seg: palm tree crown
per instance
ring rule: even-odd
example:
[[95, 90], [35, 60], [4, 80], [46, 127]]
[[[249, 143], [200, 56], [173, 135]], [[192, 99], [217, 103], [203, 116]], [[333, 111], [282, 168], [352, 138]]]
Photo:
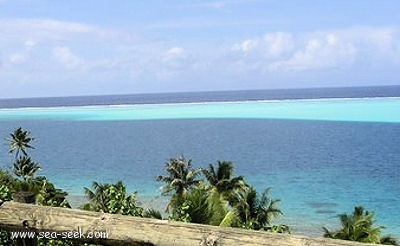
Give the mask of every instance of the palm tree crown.
[[228, 201], [232, 205], [233, 201], [232, 199], [237, 191], [243, 191], [247, 186], [242, 176], [233, 177], [233, 163], [228, 161], [218, 161], [218, 167], [216, 171], [213, 164], [209, 164], [209, 169], [203, 169], [201, 170], [203, 174], [206, 178], [209, 184], [212, 193], [216, 193], [222, 196], [222, 198]]
[[181, 157], [171, 159], [165, 164], [166, 170], [169, 175], [167, 176], [163, 176], [161, 175], [156, 178], [157, 181], [161, 181], [167, 183], [163, 187], [163, 194], [169, 194], [174, 191], [174, 196], [181, 197], [187, 193], [190, 189], [199, 184], [200, 180], [197, 179], [199, 174], [199, 170], [193, 169], [192, 164], [190, 159], [187, 159], [183, 156], [179, 156]]
[[10, 146], [9, 153], [11, 153], [15, 152], [15, 157], [16, 159], [21, 151], [26, 157], [27, 154], [26, 149], [30, 148], [33, 149], [35, 148], [29, 144], [29, 143], [35, 139], [31, 137], [29, 137], [30, 133], [29, 131], [23, 131], [21, 127], [15, 129], [13, 133], [10, 134], [11, 138], [6, 140], [8, 141]]
[[249, 229], [259, 230], [262, 229], [268, 230], [271, 225], [272, 220], [282, 214], [281, 210], [277, 206], [280, 200], [274, 200], [269, 197], [269, 188], [264, 191], [260, 198], [257, 192], [253, 187], [249, 187], [249, 188], [239, 194], [238, 202], [234, 208], [235, 209], [241, 225], [239, 226]]
[[381, 244], [381, 243], [394, 245], [398, 245], [395, 239], [387, 236], [385, 237], [381, 237], [381, 232], [384, 227], [382, 226], [374, 226], [375, 221], [373, 220], [374, 214], [364, 210], [363, 206], [356, 206], [352, 214], [340, 214], [339, 217], [342, 227], [342, 228], [336, 231], [329, 231], [326, 227], [322, 227], [325, 232], [324, 236], [329, 238], [346, 240], [355, 241], [366, 243], [370, 243]]

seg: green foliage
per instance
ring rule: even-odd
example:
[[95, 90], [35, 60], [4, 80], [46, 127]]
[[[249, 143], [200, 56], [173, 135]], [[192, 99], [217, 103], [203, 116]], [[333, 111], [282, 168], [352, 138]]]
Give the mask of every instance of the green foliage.
[[161, 212], [157, 210], [150, 208], [151, 209], [146, 209], [146, 211], [144, 211], [143, 216], [143, 217], [148, 218], [158, 219], [161, 220], [163, 219], [162, 216]]
[[[34, 177], [35, 173], [40, 169], [39, 165], [28, 156], [27, 149], [35, 149], [30, 143], [35, 139], [29, 136], [31, 132], [24, 131], [19, 127], [10, 134], [11, 138], [6, 140], [10, 146], [9, 153], [14, 154], [15, 152], [13, 167], [13, 174], [20, 179], [15, 178], [10, 174], [0, 169], [0, 200], [7, 201], [12, 199], [12, 193], [20, 191], [26, 191], [31, 192], [36, 195], [36, 200], [39, 205], [61, 207], [70, 208], [70, 206], [66, 199], [67, 193], [59, 189], [56, 189], [55, 186], [44, 177]], [[88, 246], [94, 244], [86, 244], [65, 240], [52, 240], [38, 239], [38, 246]], [[15, 240], [11, 240], [9, 232], [0, 228], [0, 245], [16, 245]]]
[[0, 181], [6, 183], [11, 193], [21, 191], [27, 191], [36, 195], [36, 200], [38, 204], [47, 206], [66, 207], [70, 207], [66, 199], [67, 193], [59, 189], [56, 189], [53, 184], [44, 177], [35, 177], [36, 172], [41, 169], [40, 168], [39, 164], [35, 162], [28, 156], [27, 149], [34, 149], [31, 143], [35, 139], [30, 136], [30, 132], [22, 130], [20, 126], [10, 134], [11, 138], [7, 139], [9, 146], [9, 153], [15, 153], [15, 159], [13, 165], [13, 174], [20, 179], [16, 179], [9, 174], [1, 170], [0, 173]]
[[289, 226], [285, 225], [273, 225], [269, 227], [266, 227], [265, 230], [272, 233], [289, 233], [290, 235], [290, 230]]
[[6, 185], [2, 184], [1, 186], [0, 184], [0, 200], [3, 201], [9, 201], [13, 198], [11, 198], [11, 194], [9, 189]]
[[[277, 205], [279, 201], [269, 198], [267, 189], [260, 197], [254, 188], [248, 186], [242, 176], [234, 176], [233, 167], [233, 163], [228, 161], [218, 161], [216, 169], [212, 163], [208, 169], [193, 170], [191, 162], [183, 157], [172, 159], [166, 163], [166, 169], [169, 175], [167, 176], [158, 176], [157, 180], [167, 183], [163, 188], [163, 194], [172, 194], [171, 198], [168, 204], [169, 219], [179, 221], [224, 226], [238, 227], [257, 230], [266, 230], [271, 232], [284, 233], [290, 232], [288, 226], [284, 225], [271, 225], [272, 220], [276, 217], [282, 214]], [[196, 179], [199, 171], [205, 176], [206, 182]]]
[[[14, 181], [14, 179], [11, 175], [4, 171], [0, 169], [0, 200], [5, 201], [9, 201], [12, 199], [11, 195], [11, 191], [9, 187], [9, 185], [13, 185]], [[14, 245], [16, 244], [15, 240], [11, 240], [11, 238], [9, 232], [5, 230], [0, 228], [0, 245]]]
[[167, 184], [163, 186], [163, 194], [170, 194], [173, 192], [175, 193], [172, 195], [182, 196], [195, 186], [199, 184], [199, 180], [195, 178], [199, 175], [200, 170], [193, 169], [191, 161], [187, 159], [183, 156], [175, 158], [171, 158], [165, 165], [166, 170], [169, 176], [163, 176], [161, 175], [156, 178], [157, 181], [165, 182]]
[[55, 188], [54, 184], [53, 184], [44, 177], [40, 176], [41, 177], [37, 177], [24, 181], [20, 180], [16, 180], [10, 185], [9, 192], [14, 193], [20, 191], [27, 191], [35, 194], [36, 198], [36, 203], [44, 206], [61, 207], [70, 208], [70, 204], [68, 202], [66, 198], [68, 193], [59, 189]]
[[11, 174], [1, 169], [0, 170], [0, 184], [7, 184], [8, 188], [14, 187], [16, 185], [17, 181]]
[[[172, 215], [169, 217], [175, 220], [184, 221], [188, 222], [204, 224], [212, 224], [211, 222], [214, 220], [215, 216], [214, 216], [216, 212], [220, 212], [210, 206], [208, 198], [208, 193], [204, 188], [198, 187], [200, 188], [195, 188], [188, 193], [178, 201], [173, 204], [178, 204], [172, 211]], [[219, 225], [220, 220], [215, 224]], [[222, 211], [225, 213], [225, 210]]]
[[[15, 153], [13, 168], [13, 172], [16, 176], [20, 178], [25, 182], [27, 182], [34, 177], [35, 173], [41, 168], [38, 163], [33, 161], [28, 155], [26, 151], [28, 149], [35, 149], [30, 143], [35, 139], [29, 136], [30, 131], [23, 131], [21, 127], [20, 127], [16, 129], [10, 134], [11, 138], [6, 140], [10, 146], [9, 153]], [[19, 188], [23, 189], [27, 188], [23, 185]], [[29, 191], [25, 190], [23, 191]]]
[[11, 238], [10, 233], [6, 230], [0, 228], [0, 245], [5, 246], [12, 245], [16, 245], [16, 241], [12, 239]]
[[336, 239], [355, 241], [366, 243], [398, 245], [398, 242], [393, 238], [386, 236], [381, 238], [381, 233], [384, 228], [383, 226], [375, 226], [374, 214], [364, 210], [363, 206], [356, 206], [352, 214], [340, 214], [339, 217], [342, 227], [342, 228], [336, 231], [329, 231], [327, 228], [323, 227], [324, 232], [324, 237]]
[[57, 207], [71, 208], [71, 207], [66, 198], [68, 194], [67, 192], [63, 191], [60, 189], [55, 188], [55, 186], [44, 177], [39, 177], [35, 180], [40, 188], [37, 194], [36, 198], [38, 205]]
[[219, 226], [224, 227], [233, 227], [239, 223], [237, 214], [236, 214], [234, 210], [229, 210], [231, 211], [227, 211], [227, 212], [222, 220], [219, 224]]
[[178, 205], [170, 215], [168, 219], [173, 221], [190, 222], [191, 222], [191, 218], [189, 213], [188, 212], [191, 206], [192, 205], [190, 201], [184, 201], [182, 204]]
[[[265, 190], [260, 197], [256, 190], [252, 187], [250, 187], [243, 192], [238, 193], [239, 195], [236, 199], [236, 204], [234, 208], [236, 214], [237, 214], [239, 221], [238, 227], [246, 228], [246, 229], [274, 231], [277, 227], [272, 227], [271, 224], [274, 219], [279, 216], [282, 215], [282, 211], [277, 206], [280, 200], [274, 200], [269, 197], [269, 189]], [[282, 225], [281, 228], [288, 227]]]
[[38, 239], [38, 246], [77, 246], [84, 245], [84, 244], [71, 241], [67, 240], [58, 240], [42, 239]]
[[[216, 171], [213, 164], [209, 164], [209, 169], [200, 169], [208, 182], [209, 191], [210, 193], [215, 193], [219, 194], [221, 199], [227, 200], [232, 207], [235, 203], [234, 199], [236, 192], [245, 190], [248, 186], [245, 182], [242, 176], [233, 177], [234, 170], [232, 162], [226, 161], [218, 161], [218, 166]], [[211, 194], [212, 197], [215, 194]]]
[[182, 204], [180, 201], [183, 196], [184, 196], [194, 188], [200, 184], [200, 180], [196, 179], [200, 173], [200, 170], [193, 169], [192, 164], [190, 159], [187, 159], [183, 156], [181, 156], [176, 158], [172, 158], [165, 164], [165, 168], [168, 175], [164, 176], [161, 175], [156, 178], [157, 181], [165, 182], [166, 184], [162, 187], [163, 191], [163, 195], [172, 195], [171, 199], [167, 207], [167, 211], [174, 214], [173, 210]]
[[101, 184], [93, 181], [92, 190], [85, 187], [85, 194], [89, 199], [91, 203], [84, 204], [82, 208], [86, 210], [96, 211], [100, 211], [106, 213], [127, 215], [138, 216], [142, 216], [143, 212], [143, 208], [139, 206], [136, 200], [136, 193], [129, 195], [126, 194], [126, 188], [123, 183], [120, 181], [115, 184]]
[[209, 224], [213, 216], [213, 212], [210, 208], [208, 201], [207, 192], [202, 188], [195, 188], [189, 193], [184, 197], [184, 201], [189, 205], [188, 209], [186, 211], [189, 215], [191, 219], [191, 222], [196, 223], [205, 224]]
[[27, 156], [19, 156], [19, 158], [15, 160], [14, 164], [13, 165], [13, 170], [14, 174], [18, 177], [20, 177], [25, 181], [27, 181], [32, 178], [35, 174], [40, 168], [39, 164], [31, 160], [31, 158]]
[[233, 226], [233, 222], [238, 220], [237, 219], [233, 219], [235, 214], [230, 212], [237, 202], [236, 197], [238, 196], [238, 192], [244, 192], [248, 186], [242, 176], [234, 177], [234, 172], [233, 163], [228, 161], [218, 161], [218, 166], [216, 169], [213, 164], [209, 164], [209, 169], [201, 169], [202, 173], [205, 177], [207, 182], [205, 186], [207, 193], [207, 200], [211, 216], [208, 224], [215, 225], [220, 225], [221, 223], [225, 226]]

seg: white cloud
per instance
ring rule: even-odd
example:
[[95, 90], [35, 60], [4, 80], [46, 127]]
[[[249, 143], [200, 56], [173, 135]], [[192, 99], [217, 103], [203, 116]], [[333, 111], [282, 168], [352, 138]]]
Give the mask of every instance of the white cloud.
[[398, 61], [399, 52], [395, 52], [400, 44], [400, 40], [397, 34], [397, 29], [392, 28], [364, 27], [351, 27], [346, 29], [326, 30], [321, 30], [309, 33], [288, 33], [282, 32], [268, 33], [263, 36], [245, 40], [233, 45], [233, 51], [242, 55], [234, 62], [243, 66], [238, 70], [255, 70], [272, 72], [299, 71], [328, 69], [347, 68], [355, 64], [361, 63], [375, 66], [380, 61], [391, 62]]
[[274, 33], [266, 33], [263, 37], [259, 37], [251, 39], [247, 39], [239, 43], [233, 45], [233, 50], [242, 52], [245, 57], [251, 55], [259, 57], [263, 57], [267, 59], [272, 59], [280, 56], [285, 54], [293, 49], [293, 41], [292, 34], [288, 33], [280, 32]]
[[14, 64], [20, 64], [26, 62], [27, 60], [26, 56], [23, 54], [15, 53], [10, 56], [10, 61]]
[[83, 68], [84, 62], [82, 59], [77, 56], [73, 54], [69, 48], [65, 46], [61, 46], [63, 47], [55, 47], [53, 50], [53, 54], [57, 61], [61, 63], [67, 67], [68, 68]]
[[33, 40], [29, 39], [24, 42], [24, 46], [28, 49], [32, 49], [37, 43]]
[[266, 43], [266, 47], [268, 51], [269, 54], [275, 57], [280, 56], [286, 52], [290, 52], [293, 48], [293, 41], [292, 34], [288, 33], [279, 32], [277, 33], [267, 34], [263, 37]]
[[160, 80], [169, 80], [173, 78], [183, 71], [185, 69], [187, 69], [188, 63], [188, 62], [185, 50], [182, 47], [176, 46], [173, 47], [164, 52], [163, 59], [162, 58], [163, 63], [158, 65], [160, 66], [156, 74], [157, 79]]
[[200, 3], [196, 3], [188, 5], [186, 6], [194, 8], [192, 7], [199, 8], [197, 7], [203, 8], [222, 9], [228, 7], [228, 6], [245, 4], [249, 4], [249, 3], [257, 1], [258, 0], [219, 0], [217, 1], [201, 1]]
[[184, 49], [181, 47], [175, 46], [166, 51], [164, 57], [165, 60], [168, 61], [175, 59], [180, 58], [184, 56]]
[[243, 52], [246, 55], [252, 50], [256, 47], [257, 47], [259, 40], [257, 39], [249, 39], [245, 40], [240, 43], [236, 44], [233, 46], [233, 50], [239, 51]]
[[273, 63], [269, 64], [268, 68], [270, 71], [283, 70], [305, 70], [327, 68], [331, 68], [350, 65], [355, 61], [356, 49], [353, 44], [340, 41], [338, 37], [334, 34], [330, 33], [320, 37], [314, 37], [308, 40], [304, 48], [298, 50], [288, 59], [280, 60]]
[[2, 19], [0, 22], [0, 30], [2, 30], [2, 40], [0, 37], [0, 44], [6, 42], [22, 43], [27, 47], [33, 47], [43, 42], [47, 43], [55, 43], [82, 40], [90, 41], [109, 40], [114, 40], [118, 39], [122, 41], [130, 38], [127, 35], [123, 33], [114, 32], [110, 30], [102, 29], [95, 26], [80, 23], [59, 21], [46, 19]]

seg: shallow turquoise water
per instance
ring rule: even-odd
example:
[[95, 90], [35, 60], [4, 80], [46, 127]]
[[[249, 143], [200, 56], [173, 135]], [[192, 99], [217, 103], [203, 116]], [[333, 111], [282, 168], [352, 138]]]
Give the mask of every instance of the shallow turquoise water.
[[[115, 106], [94, 106], [47, 108], [0, 109], [0, 128], [4, 137], [17, 126], [30, 130], [35, 138], [36, 150], [31, 152], [35, 160], [39, 161], [43, 169], [40, 174], [48, 176], [56, 185], [75, 195], [83, 194], [83, 187], [89, 187], [93, 181], [104, 182], [124, 181], [131, 190], [138, 190], [140, 196], [148, 198], [159, 195], [159, 183], [155, 182], [155, 176], [163, 172], [163, 164], [168, 158], [183, 154], [193, 159], [194, 165], [204, 167], [219, 160], [230, 160], [235, 163], [236, 173], [243, 176], [260, 191], [267, 187], [272, 187], [272, 197], [282, 199], [281, 207], [285, 215], [283, 221], [291, 226], [295, 233], [317, 236], [322, 234], [321, 226], [333, 227], [336, 222], [335, 214], [352, 211], [354, 205], [364, 205], [367, 209], [376, 211], [378, 222], [388, 227], [387, 232], [400, 236], [400, 214], [397, 209], [400, 204], [400, 98], [363, 98], [359, 99], [323, 99], [203, 103], [127, 105]], [[0, 155], [0, 163], [3, 167], [10, 162], [11, 156]], [[7, 153], [7, 147], [3, 144], [1, 153]]]
[[308, 120], [343, 121], [378, 122], [400, 122], [400, 98], [365, 98], [353, 99], [312, 99], [296, 100], [233, 102], [197, 103], [169, 104], [153, 104], [131, 105], [107, 106], [91, 106], [47, 108], [5, 109], [0, 110], [0, 119], [40, 119], [90, 121], [113, 120], [143, 120], [166, 119], [198, 119], [215, 118], [222, 119], [227, 118], [250, 119], [285, 119]]

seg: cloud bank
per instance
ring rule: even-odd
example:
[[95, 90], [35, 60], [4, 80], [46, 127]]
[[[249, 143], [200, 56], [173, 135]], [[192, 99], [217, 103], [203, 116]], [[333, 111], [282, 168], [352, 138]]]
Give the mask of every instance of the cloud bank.
[[[51, 96], [82, 94], [130, 93], [172, 91], [267, 88], [288, 87], [307, 87], [326, 84], [320, 81], [330, 81], [343, 86], [345, 79], [363, 81], [367, 84], [399, 76], [400, 56], [400, 40], [398, 27], [351, 26], [347, 28], [306, 32], [288, 32], [284, 31], [260, 33], [259, 36], [234, 39], [218, 45], [209, 45], [213, 42], [195, 43], [182, 40], [161, 40], [125, 30], [108, 29], [86, 24], [44, 19], [0, 19], [0, 29], [2, 33], [0, 40], [0, 97], [10, 97], [43, 95], [45, 89]], [[235, 86], [229, 87], [230, 83]]]

